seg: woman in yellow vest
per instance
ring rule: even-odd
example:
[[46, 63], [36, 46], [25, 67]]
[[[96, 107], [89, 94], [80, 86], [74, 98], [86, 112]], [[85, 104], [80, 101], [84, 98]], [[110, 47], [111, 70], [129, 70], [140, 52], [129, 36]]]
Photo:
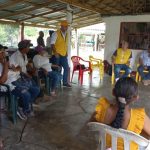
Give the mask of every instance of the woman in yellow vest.
[[112, 64], [114, 67], [114, 71], [116, 82], [119, 79], [120, 75], [120, 70], [124, 70], [125, 72], [122, 77], [127, 77], [131, 72], [131, 68], [129, 67], [131, 58], [132, 58], [132, 53], [130, 49], [128, 49], [128, 43], [127, 41], [123, 41], [122, 44], [122, 48], [118, 48], [113, 54], [112, 59]]
[[63, 86], [67, 87], [71, 87], [71, 86], [68, 82], [68, 77], [69, 67], [67, 57], [68, 41], [68, 36], [67, 31], [68, 27], [68, 23], [67, 21], [63, 21], [61, 22], [61, 26], [60, 30], [58, 30], [52, 34], [51, 42], [51, 46], [53, 54], [52, 58], [51, 59], [51, 63], [56, 64], [63, 67], [64, 71], [63, 74]]

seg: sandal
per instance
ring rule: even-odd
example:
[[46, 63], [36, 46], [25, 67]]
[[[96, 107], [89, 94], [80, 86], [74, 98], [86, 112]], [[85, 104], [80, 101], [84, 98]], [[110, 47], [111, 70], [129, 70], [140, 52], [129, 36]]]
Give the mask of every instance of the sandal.
[[55, 92], [51, 92], [51, 96], [54, 97], [56, 97], [57, 96]]

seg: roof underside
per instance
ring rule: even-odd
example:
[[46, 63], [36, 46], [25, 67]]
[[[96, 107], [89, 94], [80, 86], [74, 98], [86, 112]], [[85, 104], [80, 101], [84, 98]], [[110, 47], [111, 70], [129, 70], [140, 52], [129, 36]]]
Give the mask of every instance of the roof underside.
[[73, 18], [72, 27], [75, 28], [85, 27], [86, 26], [96, 24], [102, 22], [102, 17], [105, 16], [131, 15], [145, 14], [149, 14], [150, 12], [150, 0], [0, 0], [0, 22], [4, 24], [7, 20], [10, 23], [15, 23], [20, 24], [24, 23], [25, 25], [32, 26], [51, 28], [57, 28], [57, 25], [58, 27], [60, 21], [66, 19], [67, 13], [67, 4], [70, 4], [72, 15], [73, 13]]

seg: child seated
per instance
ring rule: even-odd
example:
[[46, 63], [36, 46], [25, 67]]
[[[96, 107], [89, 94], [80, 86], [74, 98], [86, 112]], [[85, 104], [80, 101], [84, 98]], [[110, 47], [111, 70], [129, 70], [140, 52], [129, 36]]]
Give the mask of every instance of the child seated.
[[[111, 126], [115, 128], [121, 128], [129, 130], [141, 135], [146, 136], [144, 137], [149, 138], [150, 134], [150, 127], [149, 129], [150, 124], [150, 120], [146, 113], [144, 108], [131, 108], [128, 106], [132, 103], [137, 101], [139, 97], [138, 94], [138, 86], [134, 79], [127, 77], [123, 77], [125, 78], [120, 78], [117, 82], [113, 90], [113, 95], [115, 96], [116, 102], [117, 103], [111, 104], [107, 99], [103, 97], [99, 99], [98, 103], [96, 106], [94, 114], [92, 116], [90, 121], [94, 121], [103, 123]], [[106, 142], [107, 148], [111, 148], [111, 136], [107, 134]], [[122, 139], [118, 138], [118, 148], [116, 149], [123, 150], [123, 146], [124, 145]], [[132, 142], [130, 145], [130, 149], [133, 150], [139, 149], [138, 148], [137, 144]]]

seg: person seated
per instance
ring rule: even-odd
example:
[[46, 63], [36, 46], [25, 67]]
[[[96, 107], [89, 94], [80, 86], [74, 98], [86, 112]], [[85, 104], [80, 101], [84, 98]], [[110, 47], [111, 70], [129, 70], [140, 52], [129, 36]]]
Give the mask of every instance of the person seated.
[[[139, 74], [141, 77], [144, 85], [149, 85], [150, 83], [150, 45], [149, 45], [147, 50], [144, 50], [141, 54], [139, 60], [139, 65], [138, 70]], [[143, 71], [145, 70], [149, 72], [148, 73], [144, 73]]]
[[51, 96], [56, 96], [56, 87], [58, 83], [61, 79], [61, 75], [60, 73], [56, 71], [52, 71], [51, 67], [55, 67], [59, 69], [61, 68], [57, 65], [53, 65], [49, 62], [49, 58], [45, 56], [44, 57], [45, 52], [43, 47], [42, 46], [38, 46], [34, 49], [38, 52], [38, 54], [34, 56], [33, 61], [35, 67], [39, 69], [41, 68], [41, 70], [42, 68], [46, 76], [47, 75], [51, 80], [50, 79], [51, 83]]
[[132, 57], [132, 53], [130, 49], [128, 49], [128, 43], [127, 41], [123, 41], [122, 43], [122, 47], [117, 49], [113, 54], [112, 59], [112, 66], [114, 66], [114, 70], [115, 78], [116, 82], [119, 78], [120, 76], [120, 70], [124, 70], [126, 72], [121, 76], [123, 77], [127, 77], [131, 72], [130, 63]]
[[[115, 97], [115, 103], [110, 103], [108, 99], [104, 97], [100, 98], [97, 105], [96, 106], [95, 111], [92, 116], [90, 120], [91, 121], [100, 122], [111, 126], [118, 129], [118, 128], [122, 128], [136, 133], [148, 138], [150, 137], [150, 127], [149, 129], [150, 123], [150, 119], [145, 112], [145, 108], [130, 108], [130, 104], [137, 101], [139, 99], [138, 90], [138, 85], [135, 81], [135, 80], [129, 77], [123, 77], [125, 78], [121, 78], [117, 81], [113, 90], [113, 94]], [[123, 144], [124, 146], [122, 139], [118, 138], [118, 146], [119, 150], [123, 150]], [[110, 142], [111, 143], [110, 135], [108, 135], [106, 139], [107, 147], [107, 148], [111, 148]], [[132, 142], [129, 149], [134, 150], [138, 149], [137, 144]]]
[[[14, 53], [11, 55], [10, 60], [10, 65], [11, 67], [14, 71], [17, 70], [21, 71], [21, 75], [23, 79], [24, 78], [28, 80], [32, 80], [32, 83], [38, 87], [36, 80], [34, 77], [36, 71], [35, 70], [32, 66], [32, 63], [29, 62], [27, 57], [27, 53], [29, 52], [30, 45], [31, 47], [32, 45], [30, 40], [23, 40], [18, 43], [18, 50]], [[42, 90], [41, 88], [40, 90], [40, 94], [38, 96], [38, 100], [37, 98], [36, 103], [41, 101], [46, 102], [50, 100], [50, 96], [45, 95], [43, 91]]]
[[[20, 71], [17, 71], [20, 69], [14, 71], [13, 69], [9, 69], [9, 61], [10, 60], [6, 59], [5, 53], [3, 49], [4, 48], [0, 48], [0, 84], [3, 84], [9, 85], [11, 93], [17, 97], [20, 97], [19, 102], [22, 101], [22, 103], [21, 103], [23, 108], [19, 108], [18, 106], [17, 114], [20, 118], [24, 120], [29, 116], [33, 115], [33, 112], [32, 107], [30, 107], [35, 100], [38, 95], [40, 91], [40, 90], [37, 86], [32, 84], [30, 80], [23, 80], [20, 75]], [[7, 89], [3, 86], [1, 85], [1, 90], [5, 92]]]

